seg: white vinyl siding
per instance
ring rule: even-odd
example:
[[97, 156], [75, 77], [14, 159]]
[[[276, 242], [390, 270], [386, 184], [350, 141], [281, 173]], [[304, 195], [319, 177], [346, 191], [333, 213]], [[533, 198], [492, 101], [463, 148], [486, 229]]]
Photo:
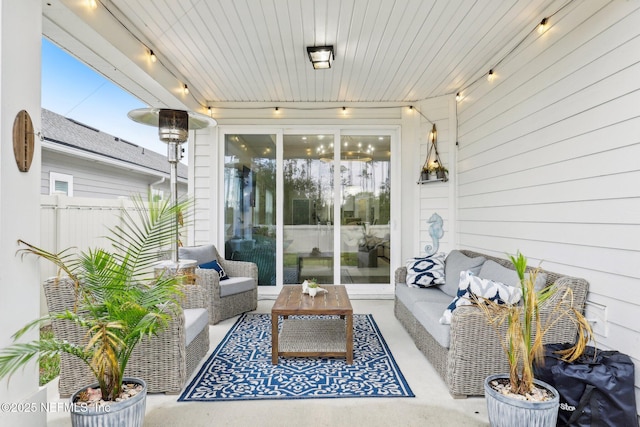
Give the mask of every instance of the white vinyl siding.
[[[160, 176], [141, 173], [123, 168], [105, 164], [47, 150], [42, 150], [41, 189], [41, 194], [53, 194], [54, 185], [56, 181], [63, 182], [63, 178], [57, 178], [54, 182], [50, 175], [71, 177], [69, 188], [73, 190], [68, 196], [98, 198], [110, 198], [127, 197], [133, 194], [146, 194], [149, 189], [149, 185], [160, 180]], [[169, 177], [161, 184], [157, 184], [154, 188], [164, 192], [165, 196], [169, 194]], [[179, 194], [185, 194], [187, 190], [187, 183], [179, 183]]]
[[[407, 257], [424, 256], [426, 245], [433, 246], [434, 242], [429, 233], [431, 224], [427, 222], [435, 212], [443, 219], [443, 228], [444, 234], [439, 243], [438, 252], [447, 252], [455, 247], [453, 214], [451, 192], [451, 186], [455, 184], [454, 176], [455, 169], [453, 153], [455, 146], [455, 129], [451, 128], [450, 113], [450, 108], [451, 97], [445, 96], [423, 101], [418, 104], [418, 108], [423, 115], [420, 115], [419, 138], [419, 158], [415, 159], [416, 164], [412, 169], [413, 180], [410, 184], [411, 188], [417, 188], [419, 204], [413, 207], [418, 209], [417, 217], [419, 233], [418, 246]], [[449, 182], [436, 181], [434, 175], [427, 183], [415, 184], [419, 179], [419, 175], [427, 156], [430, 144], [430, 133], [434, 122], [436, 124], [437, 134], [437, 148], [441, 164], [449, 170]], [[436, 156], [432, 151], [430, 161], [432, 162]]]
[[[542, 268], [586, 278], [590, 284], [589, 301], [605, 306], [606, 318], [595, 324], [598, 347], [615, 349], [630, 355], [636, 364], [636, 396], [639, 397], [640, 325], [636, 320], [640, 315], [640, 104], [640, 2], [613, 1], [609, 2], [574, 2], [550, 20], [551, 28], [542, 35], [535, 33], [496, 69], [497, 78], [491, 83], [482, 79], [463, 93], [464, 99], [458, 103], [458, 237], [460, 246], [501, 256], [520, 250], [535, 264], [542, 260]], [[498, 60], [487, 57], [488, 64]], [[588, 316], [595, 314], [589, 307]]]

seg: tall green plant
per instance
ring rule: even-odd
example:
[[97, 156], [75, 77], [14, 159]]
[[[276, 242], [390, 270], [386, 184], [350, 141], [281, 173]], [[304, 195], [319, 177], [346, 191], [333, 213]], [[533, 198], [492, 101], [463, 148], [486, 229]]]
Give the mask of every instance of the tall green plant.
[[98, 382], [104, 399], [114, 401], [121, 391], [124, 372], [133, 350], [143, 337], [155, 335], [166, 325], [177, 306], [180, 279], [171, 275], [156, 276], [153, 269], [161, 254], [175, 237], [176, 218], [191, 204], [185, 200], [174, 206], [167, 201], [154, 200], [149, 196], [147, 203], [139, 195], [133, 199], [134, 215], [125, 210], [121, 225], [111, 228], [107, 237], [111, 244], [111, 249], [93, 249], [77, 254], [68, 249], [58, 253], [52, 253], [20, 240], [22, 247], [17, 253], [23, 256], [33, 255], [46, 259], [58, 267], [60, 275], [68, 276], [75, 286], [76, 303], [73, 310], [51, 313], [28, 324], [13, 335], [14, 342], [19, 340], [28, 330], [50, 320], [61, 319], [71, 321], [87, 330], [88, 342], [85, 346], [74, 344], [51, 337], [47, 337], [28, 343], [16, 343], [0, 351], [0, 378], [10, 375], [30, 361], [61, 353], [68, 353], [79, 358], [88, 365]]
[[[534, 364], [540, 364], [544, 359], [544, 336], [562, 317], [569, 316], [577, 327], [577, 337], [575, 345], [562, 353], [563, 359], [569, 362], [575, 361], [583, 352], [588, 343], [593, 337], [592, 330], [588, 322], [580, 312], [574, 308], [572, 290], [567, 288], [555, 304], [550, 315], [544, 321], [540, 315], [540, 306], [552, 297], [557, 291], [556, 287], [551, 286], [535, 291], [535, 284], [539, 271], [539, 267], [526, 274], [527, 260], [519, 251], [516, 256], [509, 256], [519, 277], [522, 294], [521, 302], [517, 304], [500, 304], [473, 296], [474, 301], [482, 310], [488, 321], [494, 328], [507, 357], [510, 369], [509, 375], [511, 391], [523, 395], [532, 392], [534, 385]], [[506, 332], [503, 337], [498, 328], [506, 322], [507, 326]]]

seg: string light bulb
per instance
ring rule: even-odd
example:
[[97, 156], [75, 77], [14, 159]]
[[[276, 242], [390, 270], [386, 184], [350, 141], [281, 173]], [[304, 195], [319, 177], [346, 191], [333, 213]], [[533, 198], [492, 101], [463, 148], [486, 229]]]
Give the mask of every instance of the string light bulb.
[[462, 98], [462, 97], [460, 93], [461, 92], [457, 92], [455, 98], [455, 100], [459, 102]]
[[86, 0], [87, 7], [91, 9], [96, 9], [97, 7], [97, 0]]
[[275, 107], [274, 111], [275, 109], [275, 112], [277, 112], [279, 111], [279, 107]]
[[538, 31], [541, 35], [544, 31], [546, 31], [548, 24], [548, 18], [546, 17], [544, 18], [543, 18], [538, 26]]
[[495, 76], [493, 69], [490, 69], [487, 76], [487, 80], [491, 82], [492, 81], [494, 80]]
[[185, 95], [189, 94], [189, 90], [187, 84], [184, 84], [183, 91]]
[[150, 48], [149, 53], [151, 62], [154, 63], [157, 61], [157, 58], [154, 52]]
[[212, 108], [213, 107], [209, 106], [207, 107], [209, 116], [213, 115], [212, 114]]

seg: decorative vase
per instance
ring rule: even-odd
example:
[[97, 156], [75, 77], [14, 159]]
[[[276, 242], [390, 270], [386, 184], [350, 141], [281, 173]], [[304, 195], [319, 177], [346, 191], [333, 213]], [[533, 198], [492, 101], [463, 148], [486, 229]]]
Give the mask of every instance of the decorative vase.
[[107, 402], [104, 406], [98, 407], [92, 407], [79, 403], [75, 403], [79, 394], [90, 388], [98, 388], [99, 386], [97, 382], [81, 389], [74, 393], [70, 398], [71, 406], [70, 414], [73, 427], [118, 427], [122, 426], [135, 427], [142, 427], [144, 423], [147, 390], [147, 386], [143, 379], [135, 378], [124, 378], [122, 383], [133, 383], [142, 385], [142, 389], [139, 393], [132, 397], [118, 402]]
[[420, 175], [420, 181], [428, 181], [429, 179], [429, 172], [427, 171], [422, 171]]
[[311, 297], [315, 297], [316, 293], [317, 295], [318, 288], [316, 287], [309, 287], [308, 290], [308, 292]]
[[436, 174], [437, 179], [440, 179], [445, 180], [446, 178], [446, 172], [443, 170], [438, 170], [437, 169]]
[[559, 406], [559, 394], [555, 388], [548, 384], [542, 381], [534, 380], [535, 385], [545, 388], [553, 394], [553, 399], [546, 401], [535, 401], [519, 400], [494, 390], [490, 383], [497, 379], [504, 379], [508, 380], [510, 376], [503, 374], [493, 375], [486, 378], [484, 385], [489, 421], [492, 427], [511, 427], [515, 426], [534, 427], [549, 427], [556, 426]]

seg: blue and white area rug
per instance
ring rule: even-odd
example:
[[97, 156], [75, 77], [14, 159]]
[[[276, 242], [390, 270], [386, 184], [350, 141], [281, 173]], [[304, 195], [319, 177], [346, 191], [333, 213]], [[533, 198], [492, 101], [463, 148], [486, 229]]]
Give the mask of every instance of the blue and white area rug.
[[415, 397], [404, 378], [371, 315], [354, 314], [354, 364], [348, 365], [343, 358], [280, 358], [278, 366], [271, 363], [271, 323], [269, 314], [246, 314], [241, 316], [180, 396], [178, 401], [212, 401], [357, 397]]

